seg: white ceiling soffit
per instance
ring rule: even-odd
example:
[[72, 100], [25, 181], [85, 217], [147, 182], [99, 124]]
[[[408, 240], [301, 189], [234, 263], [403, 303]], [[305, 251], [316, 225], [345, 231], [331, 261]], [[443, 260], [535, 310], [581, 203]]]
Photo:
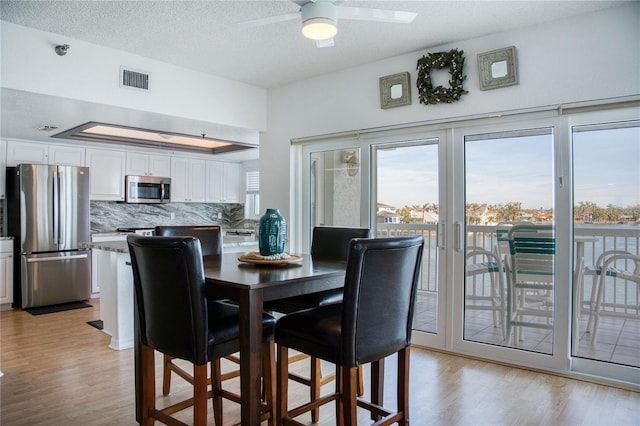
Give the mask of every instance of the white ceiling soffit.
[[[140, 146], [160, 149], [196, 152], [207, 154], [219, 154], [257, 148], [257, 146], [213, 138], [204, 133], [200, 135], [191, 135], [173, 132], [160, 132], [156, 130], [91, 121], [76, 127], [51, 135], [55, 138], [106, 143], [122, 144], [134, 146]], [[51, 126], [39, 126], [39, 130], [50, 131]]]
[[[2, 88], [0, 95], [2, 102], [2, 114], [0, 114], [0, 137], [7, 138], [54, 142], [53, 136], [60, 131], [73, 128], [81, 124], [92, 121], [98, 121], [117, 124], [137, 128], [142, 128], [170, 134], [205, 135], [215, 138], [237, 142], [242, 145], [259, 146], [259, 132], [212, 123], [113, 106]], [[249, 149], [241, 151], [217, 154], [218, 158], [234, 161], [246, 161], [258, 158], [258, 149]], [[44, 131], [39, 129], [46, 126], [56, 127], [50, 131]]]

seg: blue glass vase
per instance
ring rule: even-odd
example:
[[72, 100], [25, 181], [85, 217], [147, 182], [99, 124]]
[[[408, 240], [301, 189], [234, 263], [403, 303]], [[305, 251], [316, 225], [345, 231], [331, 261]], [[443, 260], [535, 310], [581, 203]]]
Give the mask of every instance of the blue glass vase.
[[259, 225], [259, 250], [261, 255], [266, 256], [283, 253], [284, 251], [286, 240], [286, 222], [284, 218], [280, 213], [278, 209], [268, 208], [263, 216], [261, 217]]

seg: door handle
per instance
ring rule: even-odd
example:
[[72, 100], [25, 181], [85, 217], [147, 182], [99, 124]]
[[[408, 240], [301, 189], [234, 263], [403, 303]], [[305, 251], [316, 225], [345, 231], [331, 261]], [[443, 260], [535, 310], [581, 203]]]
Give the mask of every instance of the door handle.
[[460, 251], [463, 249], [464, 243], [463, 238], [462, 225], [460, 222], [456, 222], [455, 225], [455, 251]]
[[59, 206], [58, 209], [59, 213], [57, 226], [58, 230], [58, 243], [60, 248], [63, 248], [66, 244], [66, 230], [67, 214], [65, 201], [66, 199], [66, 181], [63, 172], [58, 171], [58, 177], [57, 181], [58, 189], [58, 195], [57, 202]]
[[445, 235], [446, 229], [445, 225], [445, 221], [442, 221], [438, 223], [437, 228], [437, 245], [440, 249], [444, 249], [446, 248], [445, 241], [446, 243]]
[[59, 261], [77, 259], [87, 258], [89, 254], [78, 254], [80, 255], [60, 256], [49, 257], [35, 258], [31, 258], [27, 259], [27, 263], [49, 262], [54, 261]]

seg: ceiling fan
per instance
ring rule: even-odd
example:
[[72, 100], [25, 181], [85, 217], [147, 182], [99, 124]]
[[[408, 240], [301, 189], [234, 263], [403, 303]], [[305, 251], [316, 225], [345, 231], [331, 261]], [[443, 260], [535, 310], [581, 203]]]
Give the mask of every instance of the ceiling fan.
[[300, 6], [300, 10], [296, 12], [240, 22], [240, 26], [249, 27], [265, 25], [297, 19], [301, 19], [302, 34], [306, 37], [316, 41], [317, 47], [329, 47], [334, 45], [333, 37], [338, 33], [337, 25], [338, 19], [357, 20], [394, 23], [411, 23], [418, 13], [410, 12], [346, 6], [340, 5], [345, 1], [333, 0], [290, 0]]

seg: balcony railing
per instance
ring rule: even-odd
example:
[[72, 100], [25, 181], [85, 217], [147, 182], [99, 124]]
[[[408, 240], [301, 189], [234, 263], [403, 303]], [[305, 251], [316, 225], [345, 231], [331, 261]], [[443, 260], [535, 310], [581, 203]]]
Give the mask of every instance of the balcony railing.
[[377, 226], [376, 238], [386, 238], [418, 235], [422, 235], [424, 239], [424, 248], [422, 260], [422, 272], [420, 276], [419, 290], [433, 292], [437, 292], [437, 269], [439, 252], [437, 246], [437, 225], [433, 224], [403, 224], [379, 223]]
[[[640, 227], [636, 225], [575, 225], [574, 230], [574, 237], [596, 237], [597, 241], [584, 243], [584, 265], [594, 265], [599, 255], [608, 250], [623, 250], [640, 256]], [[437, 277], [437, 265], [439, 254], [437, 246], [437, 224], [390, 224], [378, 223], [376, 237], [383, 238], [400, 236], [423, 235], [425, 242], [423, 257], [423, 267], [419, 289], [424, 291], [433, 292], [438, 292]], [[640, 315], [640, 309], [638, 299], [638, 291], [635, 284], [624, 280], [611, 277], [612, 282], [607, 291], [603, 308], [606, 312], [636, 315]], [[495, 226], [479, 225], [467, 225], [467, 247], [474, 246], [492, 250], [497, 242]], [[590, 301], [592, 281], [587, 276], [583, 293], [582, 307], [588, 310]], [[474, 278], [473, 287], [469, 286], [467, 290], [482, 293], [488, 291], [489, 286]]]

